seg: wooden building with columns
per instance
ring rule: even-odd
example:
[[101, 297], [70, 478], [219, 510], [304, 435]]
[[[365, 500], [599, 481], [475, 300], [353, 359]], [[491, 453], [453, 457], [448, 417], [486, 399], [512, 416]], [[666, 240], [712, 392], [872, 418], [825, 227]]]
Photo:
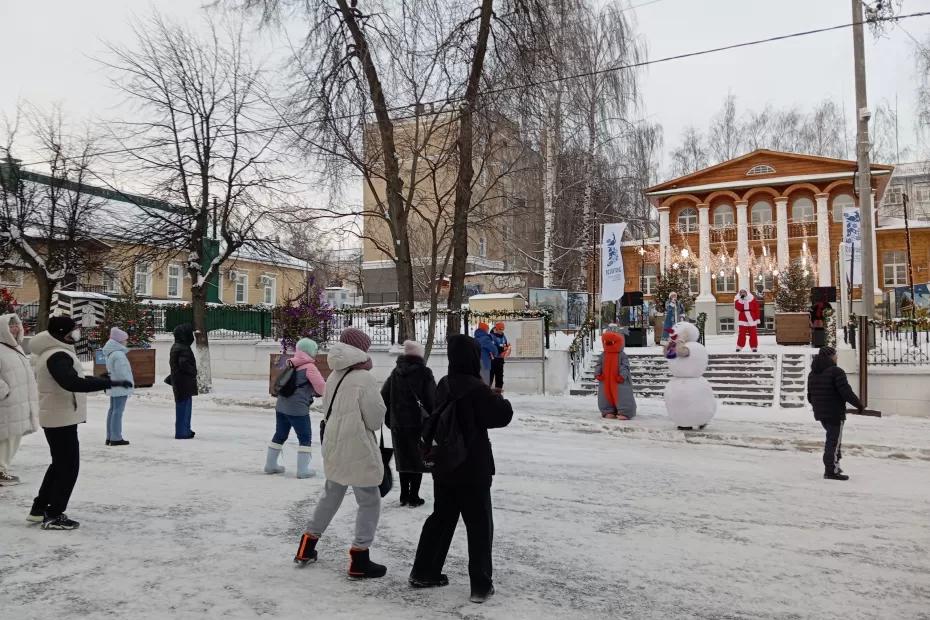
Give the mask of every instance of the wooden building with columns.
[[[645, 193], [659, 214], [659, 239], [624, 243], [623, 251], [628, 290], [643, 290], [649, 300], [658, 275], [673, 265], [688, 270], [691, 288], [697, 295], [695, 311], [707, 313], [707, 333], [725, 333], [733, 330], [733, 299], [739, 288], [762, 293], [766, 301], [767, 326], [771, 325], [774, 278], [792, 261], [800, 261], [813, 272], [816, 285], [829, 287], [839, 282], [839, 247], [842, 235], [843, 210], [859, 206], [855, 183], [857, 162], [760, 149], [740, 157], [645, 189]], [[893, 166], [872, 164], [872, 195], [880, 199], [891, 177]], [[874, 243], [873, 267], [877, 287], [886, 283], [878, 266], [882, 245]], [[874, 231], [881, 235], [876, 215]]]

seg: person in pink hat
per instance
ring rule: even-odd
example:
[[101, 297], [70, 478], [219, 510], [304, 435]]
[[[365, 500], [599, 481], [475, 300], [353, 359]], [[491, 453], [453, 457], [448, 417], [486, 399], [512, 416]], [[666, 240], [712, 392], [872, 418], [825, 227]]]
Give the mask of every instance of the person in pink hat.
[[[111, 380], [115, 385], [109, 389], [110, 405], [107, 416], [107, 429], [106, 446], [127, 446], [130, 442], [124, 439], [122, 433], [122, 419], [128, 399], [133, 391], [134, 379], [132, 369], [127, 356], [128, 349], [127, 344], [129, 337], [127, 332], [115, 326], [110, 329], [109, 339], [103, 348], [103, 353], [106, 358], [106, 369]], [[121, 382], [125, 382], [129, 387], [116, 386]]]

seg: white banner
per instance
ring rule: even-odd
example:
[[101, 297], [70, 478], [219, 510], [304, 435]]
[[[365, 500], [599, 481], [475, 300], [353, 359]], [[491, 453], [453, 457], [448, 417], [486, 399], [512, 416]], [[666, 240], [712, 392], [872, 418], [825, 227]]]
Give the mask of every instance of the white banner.
[[625, 276], [621, 250], [621, 245], [623, 234], [627, 225], [626, 223], [604, 224], [602, 228], [601, 253], [601, 303], [619, 300], [624, 293]]
[[861, 216], [858, 208], [845, 208], [843, 211], [843, 241], [846, 243], [855, 243], [857, 244], [861, 242]]
[[[844, 281], [849, 282], [851, 271], [852, 268], [852, 286], [861, 286], [862, 282], [862, 250], [861, 243], [841, 243], [843, 258], [843, 266], [842, 277]], [[854, 247], [854, 254], [851, 248]]]

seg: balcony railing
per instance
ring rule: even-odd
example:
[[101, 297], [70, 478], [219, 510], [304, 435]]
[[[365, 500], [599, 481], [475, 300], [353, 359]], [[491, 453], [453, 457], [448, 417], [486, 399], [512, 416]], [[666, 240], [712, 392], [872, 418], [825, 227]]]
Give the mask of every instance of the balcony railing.
[[[815, 222], [788, 222], [788, 238], [795, 239], [817, 237], [817, 228]], [[748, 237], [749, 241], [772, 241], [777, 239], [777, 228], [776, 223], [759, 226], [750, 226]], [[717, 227], [712, 226], [710, 230], [710, 243], [717, 243], [723, 242], [730, 243], [736, 243], [738, 239], [737, 229], [733, 226]]]

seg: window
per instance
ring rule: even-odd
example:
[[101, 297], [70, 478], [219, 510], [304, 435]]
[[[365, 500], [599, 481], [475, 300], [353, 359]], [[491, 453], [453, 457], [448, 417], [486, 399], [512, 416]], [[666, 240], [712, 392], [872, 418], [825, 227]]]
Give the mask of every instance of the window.
[[753, 279], [753, 293], [757, 292], [761, 286], [763, 291], [774, 291], [774, 275], [770, 272], [766, 273], [760, 273], [755, 275]]
[[722, 205], [715, 208], [713, 218], [713, 225], [716, 227], [724, 227], [733, 225], [735, 221], [734, 210], [732, 206], [728, 205]]
[[765, 164], [761, 164], [752, 167], [747, 173], [747, 176], [750, 176], [775, 173], [776, 171], [772, 166]]
[[903, 203], [903, 198], [904, 188], [900, 185], [893, 186], [889, 186], [884, 197], [884, 203], [888, 205], [899, 205]]
[[913, 200], [917, 203], [921, 204], [930, 203], [930, 184], [926, 183], [915, 183], [914, 185]]
[[644, 295], [652, 295], [655, 289], [657, 282], [658, 265], [654, 264], [645, 264], [643, 269], [642, 286], [642, 291]]
[[181, 285], [183, 277], [181, 265], [172, 264], [168, 266], [167, 275], [167, 296], [170, 298], [181, 298]]
[[679, 232], [694, 232], [698, 230], [698, 218], [697, 209], [689, 207], [680, 211], [677, 218], [678, 224]]
[[134, 282], [133, 289], [135, 294], [139, 296], [151, 296], [152, 292], [152, 280], [150, 264], [146, 263], [136, 263], [134, 270]]
[[811, 222], [815, 221], [815, 216], [814, 203], [808, 198], [797, 198], [792, 205], [792, 221], [797, 222]]
[[757, 202], [752, 206], [751, 213], [751, 224], [754, 226], [772, 224], [772, 210], [770, 204], [766, 202]]
[[487, 239], [483, 236], [479, 238], [479, 242], [478, 255], [483, 258], [487, 256]]
[[736, 282], [737, 278], [735, 273], [728, 275], [723, 275], [717, 274], [715, 281], [716, 293], [736, 293]]
[[833, 198], [833, 221], [837, 223], [843, 223], [843, 213], [844, 209], [855, 207], [855, 202], [852, 196], [847, 194], [840, 194]]
[[764, 324], [763, 328], [767, 330], [772, 331], [775, 329], [774, 324], [774, 317], [771, 312], [764, 316]]
[[16, 269], [2, 269], [0, 272], [0, 284], [7, 286], [20, 287], [23, 285], [24, 277], [23, 271]]
[[700, 270], [697, 268], [691, 268], [687, 270], [687, 282], [688, 288], [690, 292], [695, 294], [699, 293], [700, 285]]
[[[276, 300], [276, 278], [271, 275], [263, 275], [261, 280], [262, 284], [262, 303], [265, 305], [271, 306], [275, 304]], [[345, 293], [342, 293], [343, 301], [345, 298]]]
[[111, 269], [103, 269], [101, 276], [101, 282], [104, 293], [120, 293], [120, 285], [118, 272]]
[[902, 286], [907, 284], [907, 263], [906, 252], [902, 251], [886, 251], [883, 255], [883, 265], [884, 285], [887, 287]]
[[730, 317], [720, 317], [718, 331], [722, 334], [733, 333], [735, 329], [735, 323], [734, 318]]
[[247, 272], [235, 272], [234, 285], [234, 302], [237, 304], [248, 304], [248, 276]]

